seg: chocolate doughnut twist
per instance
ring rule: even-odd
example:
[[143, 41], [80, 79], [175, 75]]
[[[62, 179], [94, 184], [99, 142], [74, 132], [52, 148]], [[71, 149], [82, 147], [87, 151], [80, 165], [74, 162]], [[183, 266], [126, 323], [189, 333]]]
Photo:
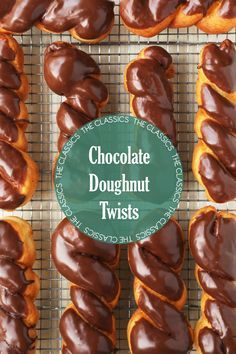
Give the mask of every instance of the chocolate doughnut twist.
[[27, 79], [23, 71], [23, 53], [18, 43], [12, 37], [5, 35], [0, 35], [0, 208], [8, 210], [12, 210], [27, 203], [31, 198], [36, 188], [38, 179], [38, 170], [36, 165], [27, 152], [27, 143], [25, 135], [25, 130], [28, 123], [28, 114], [27, 109], [24, 103], [28, 94], [28, 84]]
[[32, 236], [32, 230], [29, 224], [25, 221], [16, 217], [8, 217], [0, 220], [0, 314], [0, 353], [5, 354], [33, 354], [36, 350], [36, 343], [37, 335], [35, 327], [38, 320], [38, 313], [36, 308], [34, 302], [39, 290], [39, 280], [36, 274], [31, 270], [35, 259], [35, 248]]
[[52, 33], [62, 33], [68, 30], [74, 38], [89, 43], [97, 43], [106, 37], [111, 31], [114, 21], [114, 2], [107, 0], [81, 0], [77, 1], [71, 0], [8, 0], [2, 2], [0, 10], [0, 32], [5, 33], [19, 34], [27, 31], [35, 25], [41, 30]]
[[125, 85], [126, 89], [130, 94], [130, 103], [131, 111], [134, 115], [155, 125], [169, 137], [176, 146], [176, 124], [173, 113], [173, 93], [171, 84], [169, 80], [174, 76], [174, 70], [171, 56], [167, 51], [160, 47], [156, 46], [151, 46], [142, 50], [136, 59], [129, 63], [125, 71]]
[[106, 244], [92, 239], [82, 233], [65, 218], [57, 227], [52, 236], [52, 256], [56, 267], [61, 274], [71, 282], [70, 290], [70, 294], [72, 302], [65, 310], [60, 321], [60, 330], [63, 340], [62, 354], [109, 354], [115, 352], [115, 320], [111, 310], [117, 305], [120, 292], [120, 283], [114, 271], [115, 267], [119, 261], [119, 245]]
[[120, 5], [120, 15], [126, 27], [132, 32], [138, 35], [146, 37], [151, 37], [159, 33], [169, 27], [179, 28], [184, 27], [189, 27], [195, 25], [203, 31], [210, 34], [214, 34], [228, 32], [236, 26], [236, 5], [235, 0], [158, 0], [154, 1], [150, 0], [121, 0]]
[[192, 330], [181, 310], [185, 304], [186, 298], [186, 289], [184, 284], [179, 275], [184, 259], [184, 245], [183, 234], [180, 226], [174, 219], [170, 219], [164, 227], [149, 238], [143, 240], [129, 245], [128, 252], [128, 256], [130, 268], [135, 277], [134, 284], [134, 294], [136, 303], [138, 308], [129, 321], [128, 330], [128, 336], [130, 351], [134, 354], [187, 354], [192, 346]]
[[197, 99], [199, 107], [195, 122], [195, 131], [199, 140], [194, 150], [192, 167], [195, 176], [201, 185], [205, 188], [208, 199], [218, 203], [223, 203], [235, 199], [236, 195], [236, 79], [235, 75], [236, 69], [236, 55], [235, 46], [230, 40], [226, 40], [219, 46], [213, 44], [209, 44], [204, 47], [200, 55], [199, 74], [197, 84]]
[[81, 126], [98, 117], [100, 113], [100, 109], [108, 102], [108, 92], [106, 87], [100, 80], [100, 69], [94, 60], [86, 53], [67, 43], [61, 42], [57, 42], [50, 45], [46, 50], [45, 54], [44, 71], [45, 79], [50, 89], [58, 95], [66, 96], [66, 100], [61, 104], [57, 116], [57, 123], [60, 130], [60, 136], [58, 142], [58, 150], [61, 151], [62, 147], [68, 140]]
[[196, 269], [195, 271], [198, 282], [203, 291], [201, 306], [202, 313], [195, 330], [195, 344], [199, 354], [236, 354], [236, 261], [235, 257], [236, 249], [236, 215], [221, 211], [219, 213], [214, 207], [210, 206], [200, 209], [191, 219], [189, 231], [189, 238], [190, 248], [196, 263]]

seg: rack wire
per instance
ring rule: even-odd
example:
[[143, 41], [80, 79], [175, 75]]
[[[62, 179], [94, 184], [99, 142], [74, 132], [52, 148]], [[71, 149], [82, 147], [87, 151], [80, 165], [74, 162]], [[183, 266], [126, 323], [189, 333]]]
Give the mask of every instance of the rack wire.
[[[67, 281], [61, 277], [55, 269], [50, 257], [50, 235], [63, 216], [56, 201], [51, 182], [52, 163], [56, 153], [56, 146], [58, 131], [55, 118], [61, 98], [49, 91], [43, 77], [43, 54], [47, 45], [57, 40], [63, 40], [74, 44], [91, 55], [99, 65], [101, 69], [103, 80], [109, 89], [110, 99], [104, 113], [118, 112], [129, 113], [129, 95], [124, 91], [123, 78], [124, 68], [139, 52], [143, 48], [148, 45], [160, 45], [169, 51], [173, 58], [176, 70], [176, 75], [174, 79], [175, 107], [179, 142], [178, 149], [183, 163], [185, 183], [181, 202], [176, 215], [184, 230], [187, 240], [187, 229], [189, 220], [194, 211], [201, 207], [208, 205], [204, 192], [194, 178], [191, 169], [191, 159], [195, 138], [193, 130], [194, 116], [197, 109], [195, 101], [195, 85], [197, 77], [197, 67], [200, 49], [208, 42], [220, 42], [227, 37], [236, 43], [236, 31], [223, 35], [213, 35], [209, 36], [199, 31], [195, 27], [184, 29], [168, 29], [157, 36], [148, 40], [129, 33], [121, 23], [118, 13], [118, 0], [115, 8], [116, 14], [114, 28], [108, 39], [97, 45], [78, 44], [69, 34], [55, 35], [43, 33], [35, 28], [23, 35], [16, 37], [23, 48], [25, 55], [25, 69], [30, 82], [30, 92], [28, 103], [31, 123], [28, 129], [29, 150], [33, 158], [39, 165], [41, 174], [37, 191], [32, 201], [12, 214], [19, 216], [29, 221], [33, 228], [37, 251], [37, 260], [35, 268], [41, 278], [41, 291], [37, 303], [41, 316], [38, 328], [38, 353], [53, 354], [60, 352], [61, 340], [58, 328], [60, 315], [69, 302], [68, 285]], [[117, 321], [117, 345], [118, 353], [123, 354], [129, 353], [126, 335], [127, 322], [135, 307], [132, 291], [132, 277], [127, 262], [127, 248], [122, 246], [120, 266], [117, 271], [122, 283], [122, 292], [120, 301], [115, 313]], [[184, 269], [182, 274], [188, 288], [188, 301], [185, 309], [186, 315], [193, 326], [200, 315], [199, 308], [201, 293], [197, 286], [194, 276], [194, 263], [187, 249]], [[236, 211], [236, 202], [232, 202], [225, 205], [215, 205], [220, 209]]]

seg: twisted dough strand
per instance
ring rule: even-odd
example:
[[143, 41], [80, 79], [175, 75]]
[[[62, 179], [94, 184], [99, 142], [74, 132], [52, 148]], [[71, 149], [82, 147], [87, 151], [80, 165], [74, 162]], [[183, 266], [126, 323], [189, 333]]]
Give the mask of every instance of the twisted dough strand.
[[111, 31], [114, 21], [114, 5], [113, 1], [105, 0], [81, 0], [77, 1], [69, 0], [7, 0], [6, 3], [1, 5], [0, 14], [0, 32], [5, 33], [24, 33], [35, 25], [40, 29], [52, 33], [62, 33], [68, 30], [74, 38], [89, 43], [97, 43], [106, 37]]
[[126, 89], [130, 94], [130, 103], [131, 111], [134, 115], [155, 125], [169, 137], [176, 146], [176, 124], [173, 113], [173, 93], [171, 84], [169, 80], [174, 76], [174, 70], [170, 54], [162, 48], [157, 46], [151, 46], [142, 50], [136, 59], [129, 63], [125, 71], [125, 85]]
[[34, 302], [39, 290], [39, 280], [36, 274], [31, 270], [35, 259], [35, 248], [31, 228], [27, 222], [21, 219], [14, 217], [8, 217], [0, 220], [0, 317], [0, 352], [6, 354], [33, 354], [36, 350], [36, 343], [37, 335], [35, 327], [38, 320], [38, 313], [36, 308]]
[[63, 340], [63, 346], [62, 353], [67, 354], [109, 354], [115, 352], [115, 320], [111, 310], [117, 305], [120, 292], [120, 284], [114, 270], [119, 260], [119, 245], [106, 244], [96, 241], [83, 234], [65, 218], [58, 226], [52, 236], [52, 256], [55, 264], [59, 272], [67, 279], [71, 282], [70, 293], [72, 302], [64, 312], [60, 321], [60, 329]]
[[179, 28], [184, 27], [189, 27], [195, 25], [203, 31], [209, 34], [214, 34], [228, 32], [236, 26], [236, 5], [235, 0], [164, 0], [166, 1], [158, 0], [154, 1], [150, 0], [145, 1], [141, 0], [121, 0], [120, 5], [120, 15], [126, 27], [132, 32], [138, 35], [146, 37], [152, 37], [169, 27]]
[[62, 147], [75, 132], [83, 125], [96, 118], [100, 115], [100, 109], [108, 102], [108, 92], [106, 87], [100, 80], [100, 69], [94, 60], [86, 53], [67, 43], [61, 42], [55, 42], [46, 49], [44, 67], [45, 79], [50, 89], [58, 95], [66, 96], [66, 100], [61, 104], [57, 114], [57, 121], [60, 132], [60, 136], [58, 142], [58, 150], [61, 151]]
[[128, 330], [128, 336], [130, 351], [134, 354], [187, 354], [192, 345], [192, 334], [190, 326], [181, 311], [186, 301], [186, 289], [184, 284], [179, 275], [183, 263], [184, 255], [184, 243], [182, 231], [179, 225], [174, 219], [170, 219], [164, 227], [149, 238], [143, 240], [129, 245], [128, 256], [130, 268], [135, 277], [134, 284], [134, 290], [135, 300], [138, 308], [129, 321]]
[[209, 44], [204, 47], [200, 55], [199, 74], [197, 84], [197, 97], [199, 108], [195, 121], [195, 131], [199, 140], [194, 150], [192, 165], [194, 174], [199, 183], [205, 188], [208, 199], [218, 203], [223, 203], [235, 199], [236, 195], [236, 80], [235, 76], [236, 68], [236, 53], [234, 44], [230, 40], [226, 40], [219, 46], [213, 44]]
[[236, 353], [236, 288], [236, 262], [235, 258], [236, 248], [236, 215], [225, 212], [219, 212], [213, 207], [209, 206], [201, 209], [194, 215], [190, 222], [189, 235], [190, 248], [196, 263], [196, 277], [203, 292], [201, 303], [201, 309], [202, 313], [195, 330], [195, 343], [199, 354], [232, 354]]
[[28, 114], [27, 109], [24, 103], [28, 94], [28, 84], [27, 79], [23, 71], [23, 53], [17, 42], [9, 36], [5, 35], [0, 35], [0, 208], [10, 210], [16, 209], [18, 207], [27, 203], [31, 198], [36, 188], [38, 177], [38, 170], [36, 165], [27, 152], [27, 143], [25, 135], [25, 130], [28, 123]]

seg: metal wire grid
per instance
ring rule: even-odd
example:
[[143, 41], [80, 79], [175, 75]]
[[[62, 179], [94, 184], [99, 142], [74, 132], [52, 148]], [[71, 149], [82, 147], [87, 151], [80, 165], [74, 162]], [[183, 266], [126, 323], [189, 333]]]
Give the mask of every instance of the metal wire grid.
[[[194, 116], [197, 109], [195, 102], [195, 86], [197, 75], [197, 65], [201, 47], [208, 42], [220, 42], [226, 38], [236, 42], [236, 31], [223, 35], [209, 36], [200, 32], [195, 28], [177, 30], [169, 29], [157, 36], [149, 40], [128, 33], [121, 23], [118, 14], [118, 2], [117, 0], [115, 25], [111, 34], [107, 40], [98, 45], [80, 45], [67, 34], [61, 35], [46, 34], [34, 29], [23, 35], [17, 37], [25, 52], [25, 69], [30, 82], [30, 93], [28, 101], [28, 107], [31, 123], [28, 129], [29, 150], [33, 158], [39, 165], [41, 173], [37, 191], [32, 201], [12, 214], [30, 221], [33, 228], [37, 251], [37, 260], [35, 268], [41, 278], [41, 291], [37, 301], [41, 316], [38, 328], [38, 353], [52, 354], [60, 352], [61, 340], [58, 329], [59, 319], [63, 310], [69, 302], [68, 283], [56, 271], [50, 257], [50, 234], [63, 216], [59, 209], [51, 184], [51, 175], [52, 163], [56, 153], [56, 145], [58, 134], [55, 118], [59, 105], [62, 99], [49, 91], [43, 79], [43, 54], [47, 45], [57, 40], [62, 40], [77, 44], [80, 48], [93, 56], [100, 66], [103, 80], [108, 87], [110, 94], [110, 101], [104, 113], [118, 112], [129, 113], [129, 95], [124, 91], [123, 82], [123, 75], [124, 69], [128, 62], [134, 58], [141, 49], [148, 45], [160, 44], [172, 54], [176, 70], [176, 75], [173, 81], [175, 96], [175, 108], [178, 132], [179, 150], [182, 159], [185, 175], [185, 184], [181, 203], [176, 215], [184, 230], [187, 240], [187, 229], [189, 220], [194, 211], [208, 204], [203, 191], [193, 177], [191, 169], [191, 159], [195, 138], [193, 131]], [[122, 285], [122, 293], [116, 313], [117, 323], [117, 347], [120, 354], [129, 353], [126, 336], [126, 331], [128, 319], [135, 308], [132, 292], [132, 277], [127, 263], [126, 248], [124, 245], [121, 252], [121, 259], [118, 272]], [[197, 286], [194, 276], [194, 263], [187, 249], [184, 269], [182, 274], [188, 289], [188, 302], [185, 309], [187, 317], [193, 325], [199, 317], [199, 301], [201, 293]], [[236, 202], [232, 202], [225, 205], [218, 205], [217, 208], [236, 211]], [[1, 215], [7, 214], [1, 211]]]

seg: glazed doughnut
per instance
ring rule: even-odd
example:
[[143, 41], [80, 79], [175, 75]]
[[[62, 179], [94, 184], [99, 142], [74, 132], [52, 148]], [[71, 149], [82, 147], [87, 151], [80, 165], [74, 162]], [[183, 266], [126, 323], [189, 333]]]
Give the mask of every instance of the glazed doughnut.
[[130, 350], [132, 354], [186, 354], [192, 349], [192, 330], [181, 310], [185, 304], [186, 300], [186, 287], [179, 274], [183, 265], [184, 255], [184, 241], [182, 229], [175, 219], [171, 218], [165, 226], [150, 237], [138, 242], [129, 245], [128, 252], [128, 257], [130, 268], [135, 277], [134, 282], [134, 294], [136, 303], [138, 308], [134, 313], [131, 318], [128, 325], [128, 338]]
[[100, 109], [105, 106], [108, 100], [108, 92], [106, 86], [100, 81], [100, 69], [94, 60], [87, 54], [69, 43], [61, 42], [55, 42], [48, 47], [45, 52], [44, 71], [45, 79], [50, 89], [55, 93], [66, 97], [66, 100], [61, 104], [57, 114], [57, 123], [60, 130], [60, 136], [58, 140], [58, 148], [59, 152], [72, 135], [83, 125], [100, 116]]
[[150, 0], [145, 1], [141, 0], [121, 0], [120, 5], [120, 12], [121, 18], [124, 24], [131, 32], [144, 37], [152, 37], [169, 27], [179, 28], [184, 27], [188, 27], [195, 25], [203, 31], [209, 34], [214, 34], [227, 32], [236, 27], [236, 5], [235, 0], [158, 0], [154, 1]]
[[126, 90], [130, 93], [130, 107], [132, 114], [153, 124], [166, 134], [172, 141], [175, 146], [176, 144], [176, 124], [173, 113], [173, 95], [172, 86], [169, 80], [174, 76], [174, 69], [171, 55], [164, 49], [158, 46], [151, 46], [142, 50], [136, 59], [129, 63], [126, 68], [124, 81]]
[[1, 271], [0, 278], [0, 353], [9, 354], [32, 354], [36, 352], [36, 346], [37, 334], [35, 329], [38, 319], [38, 312], [35, 306], [34, 302], [39, 290], [39, 277], [32, 271], [32, 267], [35, 260], [35, 247], [32, 235], [32, 230], [29, 224], [22, 219], [15, 217], [7, 217], [0, 220], [0, 267]]
[[38, 177], [38, 168], [27, 152], [27, 143], [25, 135], [25, 131], [28, 123], [28, 113], [24, 102], [28, 94], [28, 82], [26, 76], [23, 72], [23, 52], [18, 43], [11, 37], [7, 35], [0, 35], [0, 209], [12, 210], [27, 203], [32, 197], [37, 185]]
[[70, 294], [72, 302], [66, 309], [63, 314], [60, 321], [60, 330], [63, 340], [62, 354], [78, 353], [83, 354], [87, 353], [94, 354], [102, 353], [107, 354], [115, 353], [115, 344], [116, 340], [115, 331], [115, 320], [112, 311], [117, 304], [120, 292], [120, 283], [115, 273], [114, 269], [117, 265], [119, 261], [119, 254], [120, 250], [118, 245], [106, 244], [92, 239], [82, 233], [65, 218], [57, 227], [52, 236], [52, 257], [57, 270], [71, 283], [70, 290]]
[[235, 255], [236, 251], [236, 215], [224, 211], [218, 212], [212, 205], [199, 210], [191, 219], [189, 231], [189, 241], [192, 254], [196, 262], [196, 277], [203, 292], [201, 303], [201, 317], [196, 326], [195, 331], [195, 343], [198, 353], [203, 354], [232, 354], [236, 353], [236, 263]]
[[235, 46], [230, 40], [226, 40], [219, 45], [213, 44], [209, 44], [204, 47], [200, 55], [199, 74], [197, 84], [197, 98], [199, 109], [195, 121], [195, 131], [199, 140], [194, 150], [192, 166], [194, 175], [201, 185], [205, 188], [208, 199], [218, 203], [224, 203], [229, 201], [235, 199], [236, 195], [236, 95], [236, 55]]
[[74, 38], [81, 41], [89, 43], [96, 43], [104, 39], [110, 32], [113, 26], [114, 20], [114, 2], [107, 0], [82, 0], [78, 1], [68, 0], [8, 0], [6, 4], [1, 5], [0, 14], [0, 32], [5, 33], [18, 34], [26, 32], [35, 25], [42, 30], [51, 33], [62, 33], [68, 30]]

